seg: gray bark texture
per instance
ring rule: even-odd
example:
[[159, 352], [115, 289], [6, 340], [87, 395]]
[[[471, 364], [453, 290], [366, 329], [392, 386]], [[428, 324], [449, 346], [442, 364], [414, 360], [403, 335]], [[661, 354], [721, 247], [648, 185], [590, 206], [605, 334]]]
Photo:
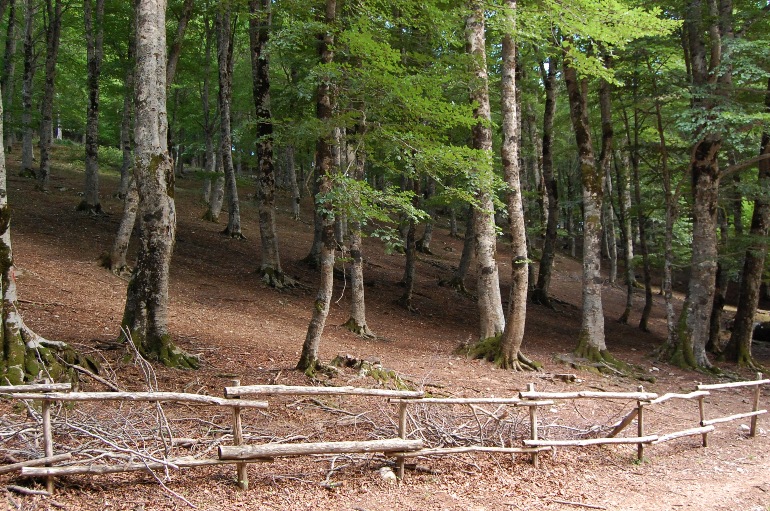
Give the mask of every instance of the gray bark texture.
[[99, 148], [99, 101], [100, 97], [99, 80], [103, 56], [104, 14], [104, 0], [83, 0], [86, 43], [87, 43], [87, 70], [88, 98], [86, 120], [85, 162], [85, 174], [84, 197], [77, 209], [90, 213], [98, 214], [102, 212], [100, 201], [98, 152]]
[[479, 336], [481, 340], [499, 336], [503, 332], [505, 325], [496, 259], [496, 239], [494, 219], [494, 206], [492, 198], [492, 145], [491, 120], [486, 59], [484, 11], [482, 1], [470, 0], [470, 12], [466, 19], [466, 51], [471, 56], [473, 79], [469, 97], [474, 107], [473, 114], [478, 123], [472, 128], [472, 147], [478, 151], [480, 163], [472, 172], [476, 174], [478, 188], [475, 193], [476, 204], [473, 212], [475, 239], [475, 253], [477, 261], [477, 300], [480, 317], [480, 327]]
[[587, 80], [578, 78], [576, 70], [565, 61], [563, 70], [569, 98], [571, 118], [575, 133], [579, 156], [579, 163], [582, 177], [583, 217], [583, 291], [582, 324], [576, 354], [592, 360], [603, 360], [607, 351], [605, 342], [603, 309], [601, 296], [603, 279], [601, 273], [601, 213], [603, 194], [603, 173], [596, 166], [592, 143], [588, 116], [587, 93]]
[[62, 10], [62, 0], [46, 0], [46, 14], [48, 22], [46, 29], [46, 41], [45, 78], [41, 110], [41, 119], [39, 131], [39, 141], [40, 163], [37, 175], [37, 187], [46, 192], [49, 188], [52, 139], [53, 117], [53, 105], [55, 94], [56, 67], [60, 42]]
[[166, 73], [165, 0], [138, 0], [136, 8], [137, 46], [135, 149], [134, 175], [139, 198], [138, 215], [141, 235], [137, 262], [127, 289], [127, 297], [122, 324], [130, 339], [145, 356], [171, 366], [184, 367], [198, 367], [198, 360], [173, 345], [168, 328], [168, 294], [170, 262], [175, 239], [176, 219], [174, 196], [174, 166], [167, 146]]
[[[335, 257], [334, 220], [334, 212], [328, 203], [323, 205], [316, 204], [321, 222], [320, 271], [320, 285], [314, 303], [312, 316], [297, 366], [298, 371], [313, 372], [319, 365], [318, 350], [328, 314], [333, 290], [333, 270]], [[316, 168], [318, 172], [318, 195], [323, 196], [332, 190], [331, 174], [334, 170], [333, 157], [333, 146], [335, 142], [333, 134], [327, 132], [320, 135], [316, 145]], [[321, 64], [330, 64], [334, 58], [333, 46], [335, 38], [331, 28], [336, 19], [337, 0], [326, 0], [323, 20], [327, 27], [318, 36], [318, 51]], [[321, 76], [318, 86], [316, 108], [316, 117], [321, 123], [330, 122], [333, 112], [332, 84], [330, 77]]]
[[24, 65], [22, 83], [22, 116], [21, 120], [22, 128], [22, 173], [27, 175], [34, 176], [33, 159], [32, 96], [33, 92], [35, 65], [36, 57], [34, 51], [33, 29], [37, 6], [36, 0], [27, 0], [25, 12], [25, 29], [23, 50], [24, 58]]

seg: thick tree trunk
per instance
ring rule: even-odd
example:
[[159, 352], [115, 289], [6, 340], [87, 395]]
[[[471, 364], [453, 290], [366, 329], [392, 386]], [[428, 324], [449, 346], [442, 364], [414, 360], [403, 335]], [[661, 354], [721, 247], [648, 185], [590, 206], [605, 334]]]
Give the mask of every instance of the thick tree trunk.
[[[11, 125], [12, 109], [14, 97], [15, 63], [15, 59], [17, 43], [16, 34], [16, 0], [10, 0], [8, 8], [8, 23], [6, 33], [4, 56], [2, 72], [0, 79], [0, 92], [5, 101], [3, 122], [5, 126]], [[5, 148], [9, 153], [12, 149], [13, 139], [14, 139], [12, 130], [7, 130], [5, 137]]]
[[139, 198], [138, 216], [141, 235], [137, 262], [127, 289], [127, 296], [122, 323], [131, 340], [144, 355], [170, 366], [185, 367], [198, 367], [198, 359], [185, 353], [173, 344], [168, 329], [168, 301], [169, 267], [175, 239], [176, 219], [174, 196], [174, 170], [167, 143], [166, 76], [165, 0], [138, 0], [136, 9], [137, 49], [135, 156], [134, 174]]
[[271, 108], [268, 46], [272, 22], [272, 13], [270, 0], [251, 0], [250, 6], [249, 35], [250, 35], [253, 94], [257, 123], [257, 154], [258, 158], [257, 191], [261, 245], [261, 262], [260, 271], [265, 282], [272, 287], [279, 288], [296, 283], [283, 273], [281, 266], [276, 225], [274, 147], [273, 123]]
[[[759, 163], [758, 183], [760, 192], [755, 199], [750, 231], [751, 246], [746, 250], [741, 277], [741, 283], [732, 334], [726, 350], [726, 356], [740, 365], [755, 368], [759, 367], [752, 357], [751, 345], [755, 317], [759, 296], [770, 231], [770, 199], [767, 194], [770, 189], [770, 160], [765, 159]], [[770, 134], [765, 132], [762, 137], [761, 155], [770, 155]], [[766, 111], [770, 111], [770, 96], [766, 96]], [[766, 90], [770, 91], [770, 79]]]
[[32, 107], [32, 99], [34, 83], [34, 74], [36, 66], [36, 56], [34, 52], [34, 19], [36, 14], [37, 4], [34, 0], [27, 0], [25, 12], [25, 32], [23, 49], [24, 55], [24, 64], [22, 84], [22, 150], [21, 173], [30, 177], [35, 176], [33, 148]]
[[[333, 271], [335, 255], [334, 224], [334, 212], [328, 204], [317, 206], [322, 223], [320, 258], [321, 282], [314, 304], [312, 316], [296, 369], [311, 373], [319, 366], [318, 354], [320, 341], [328, 314], [333, 290]], [[320, 135], [316, 147], [316, 167], [319, 176], [318, 195], [323, 196], [332, 191], [333, 153], [334, 136], [327, 132]], [[326, 28], [318, 37], [318, 49], [321, 65], [332, 64], [334, 57], [333, 47], [334, 41], [332, 26], [336, 19], [337, 0], [326, 0], [324, 18]], [[317, 93], [316, 116], [321, 124], [327, 123], [331, 120], [333, 112], [332, 84], [330, 77], [321, 75]]]
[[99, 369], [93, 361], [76, 353], [64, 343], [49, 341], [32, 331], [25, 323], [18, 310], [17, 291], [11, 241], [11, 216], [8, 203], [7, 184], [7, 173], [4, 148], [2, 95], [0, 93], [0, 285], [3, 293], [0, 302], [0, 317], [2, 321], [0, 328], [0, 385], [7, 383], [13, 385], [45, 376], [55, 380], [76, 379], [76, 373], [68, 373], [60, 361], [89, 367], [93, 370]]
[[222, 233], [233, 238], [242, 238], [240, 219], [240, 209], [232, 155], [231, 109], [232, 97], [233, 49], [233, 35], [231, 16], [231, 9], [229, 4], [221, 7], [217, 17], [217, 31], [219, 75], [219, 90], [218, 99], [220, 114], [220, 144], [228, 207], [228, 225]]
[[84, 196], [77, 210], [95, 214], [103, 213], [100, 202], [98, 153], [99, 149], [99, 80], [103, 56], [104, 14], [104, 0], [84, 0], [84, 9], [85, 31], [87, 46], [87, 69], [88, 99], [86, 121], [85, 163], [85, 175]]
[[502, 368], [519, 370], [524, 369], [537, 369], [537, 365], [525, 357], [521, 351], [525, 327], [528, 286], [528, 260], [526, 233], [520, 177], [519, 147], [520, 115], [516, 94], [516, 49], [512, 34], [515, 30], [514, 12], [516, 8], [516, 0], [506, 0], [505, 6], [508, 10], [506, 15], [507, 27], [502, 42], [502, 70], [501, 89], [502, 123], [503, 139], [501, 149], [501, 154], [505, 180], [508, 186], [507, 203], [512, 242], [512, 276], [508, 314], [504, 331], [500, 340], [500, 348], [497, 362]]
[[553, 166], [553, 126], [556, 109], [556, 81], [558, 66], [558, 61], [556, 57], [550, 57], [548, 63], [548, 71], [541, 63], [541, 73], [545, 86], [545, 99], [543, 125], [542, 156], [543, 177], [548, 197], [548, 214], [544, 242], [538, 270], [538, 278], [532, 297], [533, 302], [550, 307], [549, 289], [558, 238], [558, 230], [560, 211], [558, 192], [558, 185]]
[[611, 362], [605, 342], [603, 309], [601, 295], [603, 279], [601, 273], [601, 211], [603, 195], [603, 172], [597, 169], [591, 140], [587, 106], [587, 79], [578, 79], [576, 70], [565, 61], [563, 69], [570, 105], [570, 111], [578, 148], [580, 168], [582, 178], [583, 216], [583, 290], [582, 323], [576, 354], [594, 361]]
[[476, 203], [473, 211], [475, 239], [475, 253], [477, 261], [477, 300], [480, 318], [479, 338], [483, 340], [499, 336], [504, 331], [505, 323], [499, 282], [498, 267], [495, 259], [496, 253], [496, 239], [494, 219], [494, 206], [492, 198], [493, 171], [492, 166], [492, 135], [490, 126], [491, 120], [486, 59], [484, 10], [482, 3], [477, 0], [470, 0], [470, 11], [466, 19], [466, 50], [472, 58], [472, 70], [474, 78], [470, 93], [470, 99], [474, 107], [473, 116], [477, 121], [472, 130], [472, 147], [478, 151], [478, 162], [473, 172], [477, 181], [475, 196]]
[[40, 164], [37, 176], [37, 185], [40, 190], [47, 191], [49, 187], [52, 140], [53, 114], [53, 105], [55, 94], [56, 67], [60, 42], [62, 10], [62, 0], [45, 0], [48, 23], [46, 34], [46, 43], [45, 78], [43, 94], [41, 105], [41, 120], [39, 132], [39, 142]]

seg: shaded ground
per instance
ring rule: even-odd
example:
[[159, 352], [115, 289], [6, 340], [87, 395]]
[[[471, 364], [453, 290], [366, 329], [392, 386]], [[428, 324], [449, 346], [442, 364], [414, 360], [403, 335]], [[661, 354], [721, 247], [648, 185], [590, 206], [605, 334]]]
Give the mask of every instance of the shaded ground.
[[[376, 472], [386, 460], [334, 460], [345, 468], [330, 474], [330, 458], [309, 458], [250, 465], [251, 491], [236, 492], [233, 467], [201, 469], [173, 475], [167, 486], [202, 509], [354, 509], [370, 511], [390, 509], [439, 510], [582, 509], [571, 501], [605, 509], [652, 510], [765, 510], [770, 509], [770, 442], [765, 431], [749, 441], [736, 422], [718, 426], [705, 450], [696, 436], [648, 448], [645, 463], [635, 464], [636, 446], [558, 450], [543, 457], [541, 469], [534, 469], [524, 457], [463, 455], [419, 461], [427, 471], [409, 472], [403, 485], [388, 485]], [[316, 283], [315, 274], [300, 262], [309, 248], [312, 235], [310, 204], [306, 199], [301, 223], [290, 220], [287, 199], [282, 199], [278, 216], [283, 267], [303, 285], [280, 293], [265, 287], [259, 279], [258, 231], [251, 183], [240, 186], [245, 242], [224, 238], [218, 233], [225, 225], [202, 222], [201, 181], [188, 177], [177, 182], [178, 240], [172, 265], [171, 298], [171, 331], [181, 347], [202, 357], [203, 369], [193, 372], [156, 368], [160, 389], [217, 394], [235, 377], [244, 383], [310, 384], [309, 380], [293, 371], [309, 320]], [[403, 255], [385, 255], [376, 240], [365, 241], [368, 322], [380, 339], [363, 341], [339, 326], [348, 318], [349, 288], [337, 278], [334, 300], [321, 347], [321, 359], [328, 360], [339, 354], [376, 358], [416, 386], [446, 396], [511, 396], [533, 381], [539, 390], [635, 390], [640, 383], [651, 392], [690, 391], [698, 381], [713, 381], [709, 376], [681, 371], [647, 357], [665, 336], [662, 299], [658, 296], [649, 334], [614, 321], [622, 312], [625, 290], [605, 285], [604, 294], [608, 346], [617, 357], [640, 366], [657, 380], [653, 383], [577, 372], [581, 382], [570, 384], [529, 373], [510, 373], [453, 354], [456, 347], [477, 334], [476, 304], [437, 283], [457, 265], [462, 241], [450, 238], [440, 220], [433, 242], [434, 256], [420, 255], [414, 304], [420, 314], [413, 314], [394, 304], [402, 292]], [[13, 239], [24, 318], [39, 333], [104, 357], [106, 371], [114, 370], [125, 388], [143, 389], [137, 368], [122, 360], [123, 350], [103, 350], [116, 339], [127, 283], [98, 266], [98, 256], [109, 248], [120, 219], [122, 204], [109, 196], [118, 185], [114, 177], [103, 178], [103, 206], [108, 216], [85, 216], [75, 211], [82, 179], [75, 162], [54, 166], [50, 194], [36, 192], [32, 181], [16, 177], [17, 154], [10, 157], [9, 190], [13, 212]], [[560, 302], [555, 310], [529, 306], [524, 351], [545, 364], [546, 373], [576, 372], [553, 362], [553, 356], [573, 350], [580, 323], [580, 263], [559, 257], [551, 291]], [[187, 506], [160, 488], [147, 474], [62, 478], [54, 501], [67, 509], [180, 509]], [[315, 439], [373, 432], [364, 420], [350, 431], [312, 402], [290, 400], [271, 406], [268, 414], [250, 413], [245, 418], [255, 437], [293, 434]], [[606, 407], [594, 401], [556, 405], [541, 418], [552, 434], [568, 435], [570, 426], [586, 431], [594, 425], [617, 422], [628, 404]], [[697, 426], [697, 404], [681, 402], [657, 409], [646, 417], [648, 432], [669, 432]], [[713, 416], [743, 412], [750, 408], [748, 391], [717, 392], [706, 401]], [[392, 407], [383, 402], [347, 400], [329, 405], [360, 414], [370, 409], [377, 421], [392, 420]], [[54, 505], [46, 498], [13, 496], [8, 508], [44, 509]], [[379, 383], [347, 371], [330, 383], [375, 386]], [[511, 270], [504, 245], [499, 258], [505, 287]], [[189, 417], [193, 412], [182, 407], [167, 407], [169, 417]], [[764, 364], [770, 362], [770, 350], [758, 344], [757, 353]], [[0, 484], [27, 483], [11, 476], [0, 476]], [[639, 294], [632, 322], [637, 322], [643, 297]], [[9, 404], [0, 402], [0, 415], [12, 412]], [[228, 417], [214, 416], [206, 420], [228, 424]], [[85, 389], [103, 388], [84, 378]]]

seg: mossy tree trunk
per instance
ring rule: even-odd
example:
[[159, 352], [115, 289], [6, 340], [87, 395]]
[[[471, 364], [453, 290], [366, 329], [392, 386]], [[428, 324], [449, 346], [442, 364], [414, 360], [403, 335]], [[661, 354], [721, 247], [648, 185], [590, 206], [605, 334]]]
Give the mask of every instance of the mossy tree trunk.
[[465, 30], [466, 34], [466, 50], [471, 58], [473, 79], [471, 81], [470, 100], [473, 105], [473, 116], [477, 122], [472, 129], [472, 147], [478, 152], [476, 168], [471, 169], [476, 181], [475, 200], [473, 212], [475, 240], [475, 252], [477, 264], [477, 301], [480, 318], [479, 340], [498, 337], [503, 332], [505, 325], [496, 259], [496, 238], [494, 218], [494, 206], [492, 198], [493, 175], [492, 162], [492, 137], [485, 41], [485, 24], [483, 3], [477, 0], [470, 0]]
[[179, 349], [172, 342], [168, 327], [168, 301], [169, 267], [175, 239], [176, 219], [174, 196], [174, 165], [167, 149], [166, 76], [165, 0], [138, 0], [136, 13], [137, 41], [135, 155], [134, 174], [139, 198], [138, 215], [141, 235], [137, 262], [128, 286], [122, 325], [142, 354], [166, 365], [177, 367], [198, 367], [198, 360]]
[[[332, 189], [332, 174], [334, 167], [333, 154], [334, 132], [327, 126], [319, 137], [316, 146], [316, 169], [318, 173], [318, 192], [316, 196], [316, 208], [321, 221], [320, 268], [321, 283], [313, 305], [313, 311], [297, 366], [298, 370], [312, 373], [319, 365], [318, 350], [328, 314], [333, 290], [333, 275], [336, 241], [334, 237], [334, 211], [332, 205], [324, 200]], [[323, 20], [327, 26], [318, 36], [318, 49], [321, 65], [332, 64], [334, 57], [334, 34], [331, 28], [336, 19], [337, 0], [326, 0]], [[329, 76], [321, 76], [318, 84], [316, 108], [316, 117], [322, 125], [328, 124], [332, 118], [333, 110], [332, 84]]]
[[588, 117], [587, 92], [587, 79], [578, 79], [576, 70], [566, 59], [563, 64], [563, 71], [570, 104], [570, 112], [578, 149], [582, 183], [583, 213], [583, 290], [582, 323], [575, 355], [597, 362], [612, 362], [605, 343], [603, 308], [601, 295], [603, 279], [601, 273], [601, 217], [603, 193], [603, 173], [596, 165], [592, 142]]

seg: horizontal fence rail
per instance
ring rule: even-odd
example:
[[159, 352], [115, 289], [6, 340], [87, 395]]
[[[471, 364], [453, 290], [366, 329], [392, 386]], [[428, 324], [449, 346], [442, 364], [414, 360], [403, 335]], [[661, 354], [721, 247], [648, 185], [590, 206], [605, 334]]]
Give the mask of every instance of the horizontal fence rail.
[[[590, 391], [566, 392], [537, 392], [533, 383], [513, 397], [446, 398], [428, 397], [421, 391], [412, 391], [347, 387], [328, 387], [265, 385], [241, 386], [238, 379], [224, 389], [224, 397], [172, 392], [72, 392], [69, 384], [41, 384], [0, 387], [0, 396], [7, 399], [40, 401], [44, 457], [0, 466], [0, 474], [18, 471], [24, 476], [45, 478], [48, 492], [53, 492], [54, 476], [182, 469], [217, 465], [236, 464], [238, 487], [248, 489], [247, 463], [270, 461], [277, 457], [381, 452], [395, 457], [399, 477], [404, 478], [405, 459], [468, 453], [529, 454], [534, 465], [538, 467], [538, 454], [560, 447], [584, 447], [598, 445], [637, 444], [637, 458], [642, 459], [645, 447], [685, 437], [701, 435], [703, 447], [707, 445], [707, 435], [715, 430], [715, 425], [745, 418], [751, 418], [750, 437], [756, 436], [757, 418], [768, 411], [759, 407], [762, 387], [770, 382], [759, 373], [756, 380], [715, 384], [699, 384], [693, 392], [656, 394], [639, 387], [636, 392], [612, 392]], [[163, 459], [142, 456], [139, 462], [124, 462], [111, 465], [77, 462], [72, 453], [53, 454], [53, 440], [50, 407], [53, 402], [133, 402], [137, 401], [182, 403], [206, 406], [221, 406], [232, 410], [232, 445], [219, 445], [216, 459], [191, 456]], [[247, 444], [244, 439], [241, 413], [242, 409], [266, 409], [269, 402], [242, 399], [242, 396], [325, 396], [384, 398], [397, 407], [398, 438], [333, 442], [316, 442]], [[416, 431], [410, 433], [407, 427], [408, 408], [415, 405], [432, 406], [468, 406], [475, 413], [479, 410], [491, 415], [479, 406], [497, 405], [499, 411], [509, 407], [527, 409], [529, 417], [529, 438], [520, 438], [520, 445], [489, 446], [485, 445], [431, 446], [421, 439], [409, 439]], [[579, 399], [635, 401], [635, 405], [605, 437], [572, 439], [542, 438], [537, 409], [562, 401]], [[699, 426], [679, 431], [653, 434], [644, 430], [645, 409], [673, 400], [693, 400], [698, 402]], [[752, 411], [707, 419], [705, 398], [715, 391], [753, 387]], [[635, 421], [637, 426], [635, 436], [622, 437], [617, 435]], [[63, 462], [68, 464], [51, 466]]]

